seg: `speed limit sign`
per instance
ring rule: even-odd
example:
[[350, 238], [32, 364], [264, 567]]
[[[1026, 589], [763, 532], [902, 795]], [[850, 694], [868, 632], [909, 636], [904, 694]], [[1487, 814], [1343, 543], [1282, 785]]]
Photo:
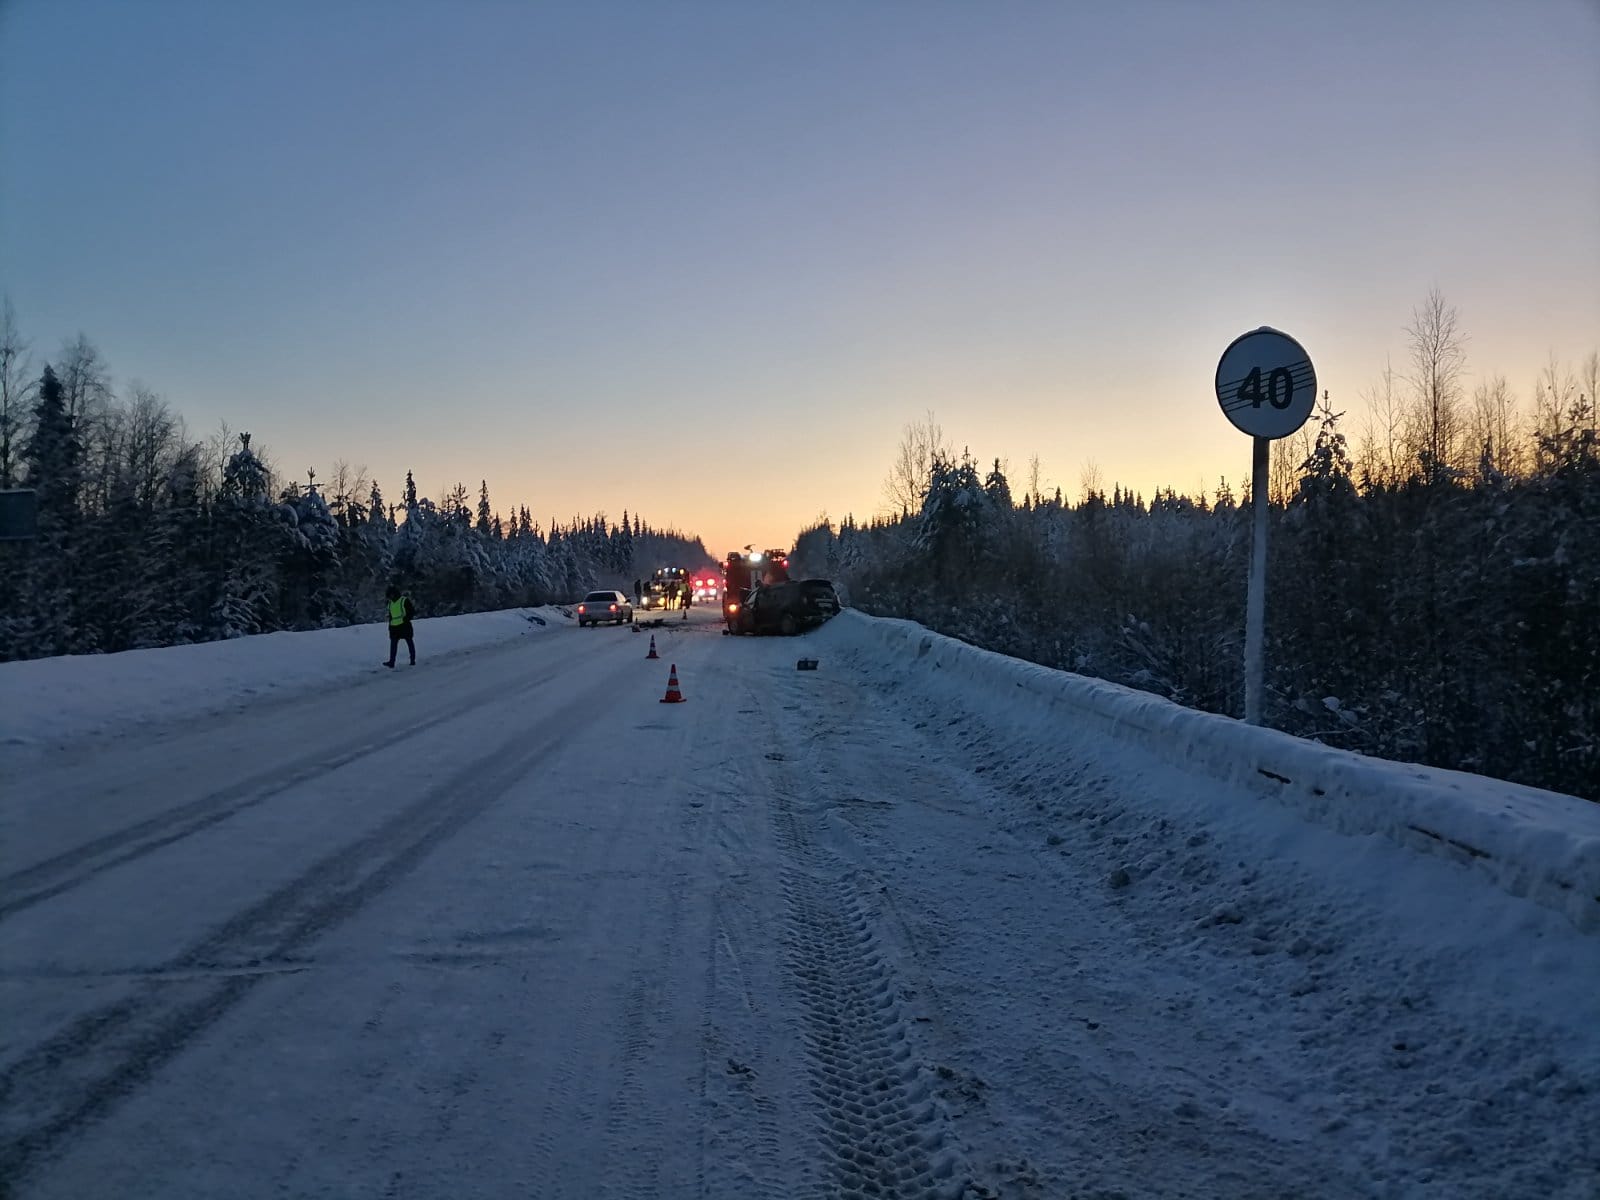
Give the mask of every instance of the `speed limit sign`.
[[1253, 530], [1245, 625], [1245, 721], [1253, 726], [1263, 724], [1266, 568], [1270, 502], [1271, 442], [1297, 432], [1312, 412], [1317, 396], [1316, 375], [1308, 353], [1294, 338], [1275, 329], [1263, 327], [1236, 338], [1223, 352], [1215, 373], [1215, 392], [1224, 414], [1233, 425], [1252, 437], [1251, 502]]
[[1215, 380], [1216, 394], [1225, 416], [1241, 431], [1252, 436], [1271, 439], [1283, 438], [1300, 429], [1312, 411], [1317, 394], [1316, 375], [1308, 354], [1295, 339], [1275, 329], [1264, 327], [1236, 338], [1224, 351], [1217, 368]]

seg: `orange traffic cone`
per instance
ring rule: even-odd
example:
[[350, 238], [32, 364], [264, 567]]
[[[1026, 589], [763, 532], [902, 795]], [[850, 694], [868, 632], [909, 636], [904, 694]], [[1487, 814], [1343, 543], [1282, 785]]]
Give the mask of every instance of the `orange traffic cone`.
[[673, 664], [670, 671], [669, 680], [666, 693], [660, 702], [665, 703], [681, 703], [686, 701], [679, 689], [679, 684], [675, 664]]
[[659, 659], [656, 647], [654, 636], [652, 634], [650, 641], [649, 651], [645, 658], [649, 659]]

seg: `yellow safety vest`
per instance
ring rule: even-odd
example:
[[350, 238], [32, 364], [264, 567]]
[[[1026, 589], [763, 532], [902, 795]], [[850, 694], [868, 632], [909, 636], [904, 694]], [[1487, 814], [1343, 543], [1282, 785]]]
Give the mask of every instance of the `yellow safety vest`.
[[402, 596], [399, 600], [388, 601], [389, 617], [389, 626], [400, 626], [406, 623], [405, 609], [406, 599]]

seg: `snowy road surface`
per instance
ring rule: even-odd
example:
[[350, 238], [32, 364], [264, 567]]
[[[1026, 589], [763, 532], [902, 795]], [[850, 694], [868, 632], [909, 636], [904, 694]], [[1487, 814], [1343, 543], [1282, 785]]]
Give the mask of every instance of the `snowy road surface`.
[[[0, 747], [5, 796], [0, 900], [0, 1193], [22, 1197], [1218, 1197], [1600, 1197], [1600, 940], [1458, 865], [1377, 839], [1342, 836], [1044, 721], [1019, 722], [1006, 695], [951, 700], [888, 672], [851, 612], [803, 640], [722, 638], [700, 613], [658, 633], [663, 660], [646, 662], [643, 635], [560, 625], [430, 658], [414, 670], [356, 667], [312, 689], [177, 723]], [[688, 703], [659, 704], [674, 661]], [[793, 669], [801, 650], [822, 660], [817, 673]]]

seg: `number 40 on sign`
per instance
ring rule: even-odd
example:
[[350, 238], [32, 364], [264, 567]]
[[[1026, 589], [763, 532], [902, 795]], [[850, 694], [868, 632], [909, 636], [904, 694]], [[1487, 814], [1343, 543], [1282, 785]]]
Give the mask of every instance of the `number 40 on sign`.
[[1224, 351], [1216, 370], [1215, 391], [1225, 417], [1236, 427], [1252, 437], [1252, 548], [1246, 607], [1244, 720], [1251, 725], [1263, 724], [1265, 602], [1271, 441], [1295, 433], [1310, 415], [1317, 395], [1315, 372], [1308, 354], [1294, 338], [1267, 326], [1237, 337]]
[[1277, 330], [1264, 327], [1236, 338], [1225, 350], [1216, 369], [1216, 394], [1225, 416], [1235, 427], [1252, 436], [1273, 439], [1289, 436], [1302, 426], [1313, 409], [1317, 393], [1315, 372], [1306, 350], [1293, 338]]

